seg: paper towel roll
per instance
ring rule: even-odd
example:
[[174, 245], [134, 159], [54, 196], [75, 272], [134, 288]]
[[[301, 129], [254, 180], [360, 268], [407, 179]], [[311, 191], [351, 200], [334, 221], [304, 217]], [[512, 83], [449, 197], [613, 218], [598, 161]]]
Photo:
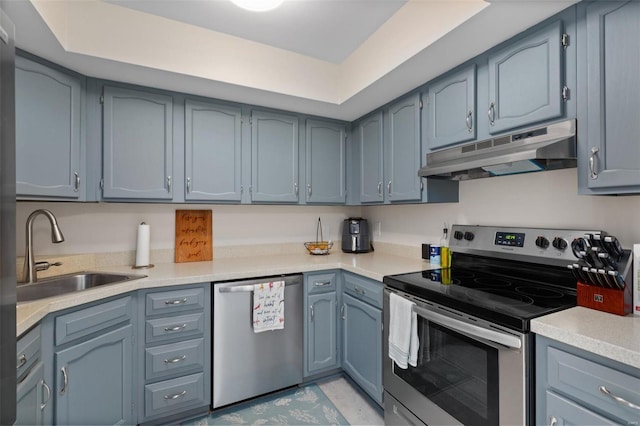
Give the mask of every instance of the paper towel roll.
[[137, 233], [137, 242], [136, 255], [135, 266], [140, 267], [149, 266], [150, 238], [150, 226], [143, 222], [139, 225]]

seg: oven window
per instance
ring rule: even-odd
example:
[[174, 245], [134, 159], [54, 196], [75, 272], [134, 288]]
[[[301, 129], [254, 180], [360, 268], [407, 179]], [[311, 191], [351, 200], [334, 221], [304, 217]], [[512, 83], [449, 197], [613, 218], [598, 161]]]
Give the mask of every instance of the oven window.
[[402, 379], [463, 424], [474, 425], [499, 425], [498, 350], [427, 320], [418, 316], [418, 329], [420, 344], [417, 366], [403, 370], [394, 365], [394, 374]]

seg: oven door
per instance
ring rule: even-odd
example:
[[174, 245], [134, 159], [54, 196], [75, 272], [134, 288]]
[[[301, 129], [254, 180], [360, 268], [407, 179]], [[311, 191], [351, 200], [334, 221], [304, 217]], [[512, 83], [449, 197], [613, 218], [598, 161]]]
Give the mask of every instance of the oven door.
[[526, 339], [522, 334], [492, 325], [482, 320], [463, 315], [437, 305], [422, 301], [399, 291], [393, 290], [398, 294], [417, 303], [414, 308], [418, 318], [418, 333], [420, 344], [417, 366], [400, 369], [388, 356], [389, 304], [389, 290], [385, 288], [384, 303], [384, 346], [384, 389], [426, 424], [453, 425], [463, 424], [472, 425], [527, 424]]

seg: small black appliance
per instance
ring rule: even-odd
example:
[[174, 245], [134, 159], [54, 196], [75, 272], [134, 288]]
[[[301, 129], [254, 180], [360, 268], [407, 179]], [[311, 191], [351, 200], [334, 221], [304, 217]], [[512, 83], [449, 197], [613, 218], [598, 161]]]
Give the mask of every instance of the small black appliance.
[[367, 220], [362, 218], [349, 218], [344, 220], [342, 232], [342, 251], [346, 253], [366, 253], [373, 250], [371, 245], [369, 227]]

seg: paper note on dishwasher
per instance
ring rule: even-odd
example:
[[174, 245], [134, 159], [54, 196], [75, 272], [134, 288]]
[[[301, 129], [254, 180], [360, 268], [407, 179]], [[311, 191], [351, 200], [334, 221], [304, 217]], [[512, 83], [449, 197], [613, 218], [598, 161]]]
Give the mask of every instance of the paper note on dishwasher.
[[253, 298], [253, 328], [255, 333], [272, 330], [284, 329], [284, 295], [285, 285], [284, 281], [276, 281], [274, 282], [267, 282], [254, 285]]

